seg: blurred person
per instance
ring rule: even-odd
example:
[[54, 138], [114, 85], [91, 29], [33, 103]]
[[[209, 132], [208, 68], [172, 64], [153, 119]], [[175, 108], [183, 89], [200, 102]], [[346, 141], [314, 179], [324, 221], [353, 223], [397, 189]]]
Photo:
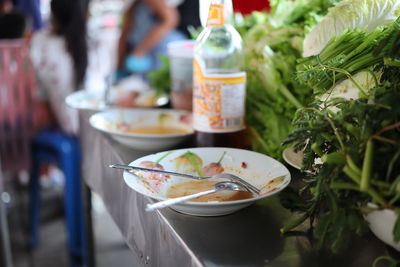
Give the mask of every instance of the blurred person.
[[185, 34], [188, 38], [192, 37], [190, 31], [189, 33], [189, 28], [196, 29], [201, 26], [200, 16], [199, 9], [200, 8], [199, 1], [204, 1], [202, 0], [185, 0], [176, 8], [178, 8], [178, 12], [180, 17], [179, 23], [177, 29]]
[[52, 0], [50, 5], [51, 9], [51, 24], [49, 28], [36, 32], [33, 36], [31, 43], [31, 57], [36, 73], [39, 94], [38, 99], [42, 101], [46, 101], [50, 104], [51, 110], [60, 129], [67, 134], [78, 134], [78, 111], [68, 107], [64, 101], [66, 96], [77, 90], [82, 88], [88, 63], [86, 32], [86, 20], [87, 2], [80, 0]]
[[176, 29], [179, 23], [180, 18], [177, 6], [183, 2], [182, 0], [135, 0], [129, 7], [124, 15], [121, 35], [118, 47], [118, 66], [117, 79], [128, 75], [132, 73], [140, 73], [144, 74], [158, 68], [160, 64], [159, 55], [166, 55], [167, 47], [167, 43], [177, 40], [182, 40], [188, 38], [185, 34]]
[[[28, 19], [25, 14], [18, 11], [14, 8], [15, 6], [13, 1], [9, 0], [0, 0], [0, 39], [9, 40], [16, 39], [20, 39], [25, 38], [24, 42], [27, 44], [29, 40], [28, 27]], [[34, 101], [32, 114], [33, 120], [32, 131], [36, 132], [53, 124], [54, 119], [50, 111], [48, 103], [40, 101]]]
[[16, 39], [21, 38], [24, 36], [26, 28], [26, 18], [24, 14], [15, 10], [14, 7], [14, 3], [10, 0], [0, 0], [0, 39]]
[[24, 14], [29, 18], [29, 23], [30, 31], [34, 32], [35, 31], [39, 30], [43, 27], [43, 23], [41, 14], [40, 9], [40, 1], [42, 0], [12, 0], [15, 1], [15, 9]]

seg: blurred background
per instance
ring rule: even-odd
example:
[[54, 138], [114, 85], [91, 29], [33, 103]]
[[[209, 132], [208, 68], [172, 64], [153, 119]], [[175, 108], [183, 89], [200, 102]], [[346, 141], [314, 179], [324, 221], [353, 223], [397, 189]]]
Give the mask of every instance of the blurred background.
[[[130, 77], [141, 85], [151, 83], [151, 78], [146, 75], [151, 71], [162, 71], [162, 66], [157, 62], [147, 69], [141, 70], [147, 59], [141, 52], [136, 51], [132, 61], [125, 60], [124, 55], [120, 56], [121, 44], [126, 42], [123, 35], [130, 7], [134, 5], [136, 1], [122, 0], [63, 0], [52, 0], [59, 4], [55, 8], [50, 0], [0, 0], [0, 35], [1, 51], [0, 58], [2, 65], [0, 72], [5, 72], [5, 68], [13, 69], [14, 60], [7, 66], [7, 49], [16, 45], [11, 40], [22, 40], [22, 55], [29, 58], [29, 49], [38, 86], [47, 88], [34, 93], [38, 100], [46, 99], [46, 104], [32, 105], [32, 120], [29, 124], [35, 132], [48, 127], [54, 128], [72, 138], [77, 137], [77, 115], [63, 107], [65, 96], [80, 88], [104, 94], [110, 84]], [[33, 246], [29, 230], [28, 214], [31, 208], [29, 166], [9, 168], [7, 160], [12, 160], [12, 154], [8, 154], [8, 138], [13, 138], [7, 133], [9, 125], [3, 124], [0, 128], [0, 145], [2, 150], [0, 154], [0, 196], [5, 209], [0, 212], [0, 222], [8, 222], [8, 229], [3, 229], [2, 239], [9, 237], [13, 266], [19, 267], [28, 266], [71, 266], [68, 253], [64, 211], [64, 192], [65, 180], [64, 173], [55, 165], [40, 166], [38, 183], [40, 188], [39, 242]], [[95, 255], [97, 266], [138, 266], [136, 259], [127, 246], [117, 227], [106, 210], [100, 198], [93, 194], [92, 199]], [[206, 21], [210, 0], [185, 0], [175, 4], [185, 25], [175, 25], [176, 29], [181, 31], [183, 40], [193, 38], [201, 25]], [[233, 2], [234, 11], [247, 14], [254, 10], [268, 10], [268, 0], [257, 0], [247, 1], [237, 0]], [[65, 50], [52, 56], [60, 66], [52, 65], [49, 55], [57, 49], [57, 40], [55, 36], [66, 37], [66, 59], [63, 58]], [[0, 125], [4, 121], [2, 108], [12, 105], [3, 88], [0, 92]], [[83, 11], [82, 21], [87, 25], [86, 31], [77, 32], [78, 26], [70, 21], [79, 21], [76, 10]], [[76, 43], [78, 39], [69, 40], [73, 34], [87, 34], [86, 42], [71, 47], [67, 44]], [[84, 65], [82, 80], [77, 81], [79, 70]], [[0, 86], [6, 84], [6, 76], [0, 76]], [[0, 256], [7, 265], [3, 247]], [[68, 85], [65, 91], [61, 89], [64, 82]], [[84, 46], [84, 58], [79, 56]], [[74, 73], [75, 80], [69, 77], [70, 72]], [[117, 99], [122, 106], [125, 99]], [[142, 29], [149, 26], [143, 21]], [[139, 41], [135, 48], [140, 48], [141, 37]], [[35, 117], [40, 119], [35, 125]], [[4, 232], [8, 232], [10, 236], [4, 236]], [[50, 101], [50, 114], [47, 110]], [[185, 4], [186, 8], [178, 9]], [[69, 11], [72, 5], [77, 5]]]

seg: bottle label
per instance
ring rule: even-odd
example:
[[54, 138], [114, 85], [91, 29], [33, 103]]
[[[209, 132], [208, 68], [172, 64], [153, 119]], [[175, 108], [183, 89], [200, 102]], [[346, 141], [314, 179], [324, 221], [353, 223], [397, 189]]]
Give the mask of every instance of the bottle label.
[[207, 23], [207, 27], [210, 26], [224, 26], [225, 22], [224, 21], [224, 7], [223, 5], [215, 4], [211, 4], [208, 17]]
[[193, 85], [193, 125], [194, 129], [203, 132], [234, 132], [244, 129], [245, 99], [245, 93], [246, 73], [242, 72], [215, 74], [206, 74], [200, 60], [194, 58], [193, 74], [194, 72]]

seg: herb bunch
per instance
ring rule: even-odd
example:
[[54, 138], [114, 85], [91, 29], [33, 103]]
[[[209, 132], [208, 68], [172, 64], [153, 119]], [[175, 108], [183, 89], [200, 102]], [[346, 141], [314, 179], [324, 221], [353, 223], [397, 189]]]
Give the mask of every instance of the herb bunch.
[[[394, 64], [386, 64], [395, 62], [398, 58], [392, 58], [400, 48], [393, 36], [399, 35], [400, 29], [398, 28], [376, 43], [373, 53], [383, 53], [378, 64], [374, 65], [373, 71], [382, 73], [378, 85], [368, 91], [368, 95], [358, 99], [331, 98], [324, 101], [316, 100], [306, 108], [301, 109], [297, 112], [294, 120], [295, 130], [290, 134], [286, 144], [295, 143], [295, 150], [303, 150], [305, 155], [302, 168], [312, 172], [306, 180], [306, 186], [298, 192], [291, 192], [290, 198], [283, 199], [283, 204], [287, 207], [302, 213], [301, 217], [285, 226], [282, 230], [284, 232], [292, 230], [308, 218], [315, 227], [315, 234], [319, 241], [320, 246], [330, 244], [332, 251], [342, 250], [346, 245], [351, 233], [361, 234], [368, 229], [363, 216], [366, 211], [367, 203], [373, 203], [378, 208], [386, 208], [391, 209], [400, 216], [400, 74], [400, 68]], [[395, 241], [400, 241], [400, 219], [398, 219], [393, 230]]]
[[[299, 59], [297, 78], [299, 82], [314, 89], [314, 93], [324, 93], [330, 88], [335, 85], [336, 81], [349, 77], [351, 73], [355, 73], [374, 65], [379, 64], [388, 53], [393, 57], [395, 51], [388, 51], [389, 47], [393, 47], [395, 41], [393, 37], [400, 37], [395, 33], [398, 33], [400, 28], [400, 18], [388, 26], [382, 26], [377, 28], [373, 31], [368, 33], [366, 29], [347, 29], [337, 37], [333, 37], [319, 54], [315, 56]], [[377, 50], [379, 45], [382, 49]]]

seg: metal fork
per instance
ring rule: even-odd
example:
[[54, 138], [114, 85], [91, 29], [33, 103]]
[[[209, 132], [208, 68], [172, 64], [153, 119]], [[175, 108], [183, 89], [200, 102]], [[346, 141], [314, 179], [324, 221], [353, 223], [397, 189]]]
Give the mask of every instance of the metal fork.
[[243, 179], [235, 175], [227, 173], [222, 173], [207, 177], [204, 177], [186, 174], [168, 171], [151, 169], [147, 168], [132, 166], [120, 164], [112, 164], [108, 166], [112, 168], [123, 169], [130, 172], [131, 172], [135, 170], [166, 174], [171, 175], [178, 176], [191, 179], [200, 180], [208, 179], [213, 178], [224, 178], [229, 180], [233, 182], [236, 182], [240, 184], [249, 190], [257, 194], [257, 195], [260, 194], [260, 190], [258, 188], [247, 182]]

